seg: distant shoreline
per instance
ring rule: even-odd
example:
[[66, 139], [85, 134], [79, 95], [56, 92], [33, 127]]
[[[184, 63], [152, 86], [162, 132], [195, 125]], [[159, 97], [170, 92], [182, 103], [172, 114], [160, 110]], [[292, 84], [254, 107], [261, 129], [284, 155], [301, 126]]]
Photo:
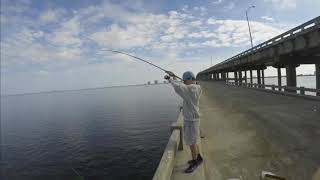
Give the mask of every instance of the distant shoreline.
[[[79, 89], [61, 90], [44, 91], [38, 92], [25, 93], [11, 94], [5, 94], [1, 95], [1, 97], [16, 96], [30, 95], [39, 94], [53, 93], [64, 92], [77, 91], [92, 90], [103, 89], [112, 88], [129, 87], [147, 86], [154, 85], [158, 85], [163, 84], [165, 83], [159, 83], [157, 84], [145, 84], [127, 85], [109, 86], [105, 87], [101, 87], [87, 88]], [[300, 74], [296, 76], [298, 77], [311, 76], [316, 76], [311, 74], [307, 75], [302, 75]], [[268, 76], [264, 78], [276, 78], [279, 76]], [[253, 77], [253, 79], [256, 79], [258, 77]], [[287, 77], [285, 76], [280, 76], [283, 77]], [[248, 76], [247, 79], [250, 79]]]
[[130, 87], [148, 86], [152, 85], [156, 85], [164, 84], [166, 83], [158, 83], [156, 84], [143, 84], [127, 85], [110, 86], [104, 87], [99, 87], [89, 88], [77, 89], [61, 90], [44, 91], [38, 92], [25, 93], [11, 94], [5, 94], [1, 95], [1, 97], [16, 96], [30, 95], [39, 94], [55, 93], [64, 92], [80, 91], [91, 90], [106, 89], [113, 88]]

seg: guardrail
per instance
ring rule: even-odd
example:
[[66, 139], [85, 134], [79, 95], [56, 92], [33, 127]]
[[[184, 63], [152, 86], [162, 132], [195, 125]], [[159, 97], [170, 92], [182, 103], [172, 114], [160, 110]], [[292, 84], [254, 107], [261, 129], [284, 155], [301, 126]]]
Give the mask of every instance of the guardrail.
[[281, 43], [286, 40], [297, 36], [310, 31], [316, 28], [320, 28], [320, 16], [317, 17], [296, 27], [277, 36], [260, 44], [253, 47], [221, 62], [199, 73], [202, 73], [212, 69], [210, 68], [218, 67], [223, 64], [228, 63], [236, 59], [238, 59], [242, 57], [247, 56], [256, 52], [259, 50], [269, 48], [278, 44]]
[[181, 106], [177, 121], [171, 124], [171, 135], [158, 166], [158, 167], [153, 177], [153, 180], [167, 180], [171, 177], [174, 165], [175, 157], [178, 150], [183, 150], [183, 134], [182, 130], [183, 124], [182, 108]]
[[306, 95], [306, 92], [310, 92], [318, 94], [320, 94], [320, 89], [307, 88], [303, 87], [294, 87], [286, 86], [268, 85], [264, 84], [250, 83], [232, 82], [226, 82], [226, 84], [233, 85], [248, 87], [253, 88], [257, 88], [268, 89], [269, 87], [269, 90], [276, 91], [276, 90], [282, 92], [282, 91], [287, 92], [294, 93], [296, 94], [298, 90], [299, 92], [299, 94], [302, 95]]

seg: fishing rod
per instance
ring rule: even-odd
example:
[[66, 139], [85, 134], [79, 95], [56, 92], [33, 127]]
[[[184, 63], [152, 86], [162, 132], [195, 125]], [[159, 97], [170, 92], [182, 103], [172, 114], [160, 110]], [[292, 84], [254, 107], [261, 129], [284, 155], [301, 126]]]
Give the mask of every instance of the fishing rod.
[[[122, 54], [133, 58], [149, 64], [150, 65], [151, 65], [161, 70], [170, 75], [173, 75], [168, 72], [171, 72], [167, 70], [148, 61], [138, 57], [134, 56], [130, 54], [125, 53], [120, 51], [114, 50], [102, 49], [102, 51], [108, 51], [110, 52]], [[183, 79], [178, 76], [174, 74], [175, 77], [181, 80]]]

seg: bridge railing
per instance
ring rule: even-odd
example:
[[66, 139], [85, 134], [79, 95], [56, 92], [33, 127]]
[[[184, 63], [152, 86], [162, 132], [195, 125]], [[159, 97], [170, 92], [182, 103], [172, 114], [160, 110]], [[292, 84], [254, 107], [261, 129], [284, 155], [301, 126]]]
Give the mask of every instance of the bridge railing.
[[171, 124], [171, 135], [158, 166], [156, 171], [153, 177], [153, 180], [166, 180], [171, 179], [172, 172], [174, 167], [175, 157], [178, 150], [183, 150], [183, 136], [182, 129], [183, 123], [182, 108], [181, 106], [177, 121]]
[[[258, 51], [259, 50], [271, 47], [283, 42], [284, 41], [288, 39], [299, 35], [310, 31], [311, 30], [315, 28], [320, 28], [320, 16], [317, 17], [292, 29], [281, 34], [275, 37], [257, 45], [232, 57], [217, 64], [213, 66], [214, 67], [218, 67], [218, 66], [229, 62], [236, 59], [246, 56]], [[212, 67], [209, 68], [203, 71], [204, 72], [212, 68]]]
[[[302, 86], [300, 87], [282, 86], [273, 85], [259, 84], [255, 83], [235, 82], [228, 82], [226, 83], [230, 85], [245, 86], [243, 87], [258, 88], [267, 89], [275, 91], [281, 91], [295, 93], [299, 92], [300, 95], [307, 95], [312, 93], [319, 94], [320, 94], [320, 89], [307, 88]], [[306, 92], [310, 92], [311, 93], [306, 93]]]

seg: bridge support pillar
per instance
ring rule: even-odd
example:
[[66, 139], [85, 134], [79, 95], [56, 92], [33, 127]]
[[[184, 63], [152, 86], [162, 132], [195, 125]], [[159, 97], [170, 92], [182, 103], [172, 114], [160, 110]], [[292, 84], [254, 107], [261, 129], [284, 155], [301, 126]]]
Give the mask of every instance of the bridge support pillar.
[[234, 81], [236, 85], [238, 83], [237, 72], [238, 71], [234, 71]]
[[239, 76], [239, 85], [242, 85], [242, 80], [243, 82], [242, 75], [242, 71], [241, 70], [238, 72], [239, 74], [238, 78]]
[[[286, 72], [287, 86], [294, 87], [296, 87], [297, 83], [296, 76], [296, 65], [294, 64], [290, 64], [286, 66]], [[285, 91], [292, 92], [296, 92], [296, 90], [288, 90], [288, 89]]]
[[226, 83], [228, 83], [229, 79], [229, 72], [226, 72]]
[[245, 71], [245, 83], [247, 87], [247, 71]]
[[264, 73], [264, 69], [261, 70], [262, 75], [261, 79], [262, 77], [262, 84], [264, 88], [265, 82]]
[[278, 91], [281, 91], [282, 87], [281, 89], [282, 83], [282, 79], [281, 72], [281, 68], [279, 67], [277, 68], [278, 78], [278, 87], [279, 85]]
[[251, 68], [250, 71], [250, 80], [251, 86], [252, 88], [253, 80], [253, 76]]
[[226, 73], [224, 72], [221, 74], [223, 75], [222, 78], [225, 83], [226, 80]]
[[[316, 89], [320, 89], [320, 63], [316, 64], [315, 63], [315, 68], [316, 82]], [[317, 93], [317, 96], [320, 96], [320, 93]]]
[[258, 88], [260, 88], [261, 81], [261, 77], [259, 76], [261, 76], [260, 69], [258, 69], [257, 72], [257, 80]]

